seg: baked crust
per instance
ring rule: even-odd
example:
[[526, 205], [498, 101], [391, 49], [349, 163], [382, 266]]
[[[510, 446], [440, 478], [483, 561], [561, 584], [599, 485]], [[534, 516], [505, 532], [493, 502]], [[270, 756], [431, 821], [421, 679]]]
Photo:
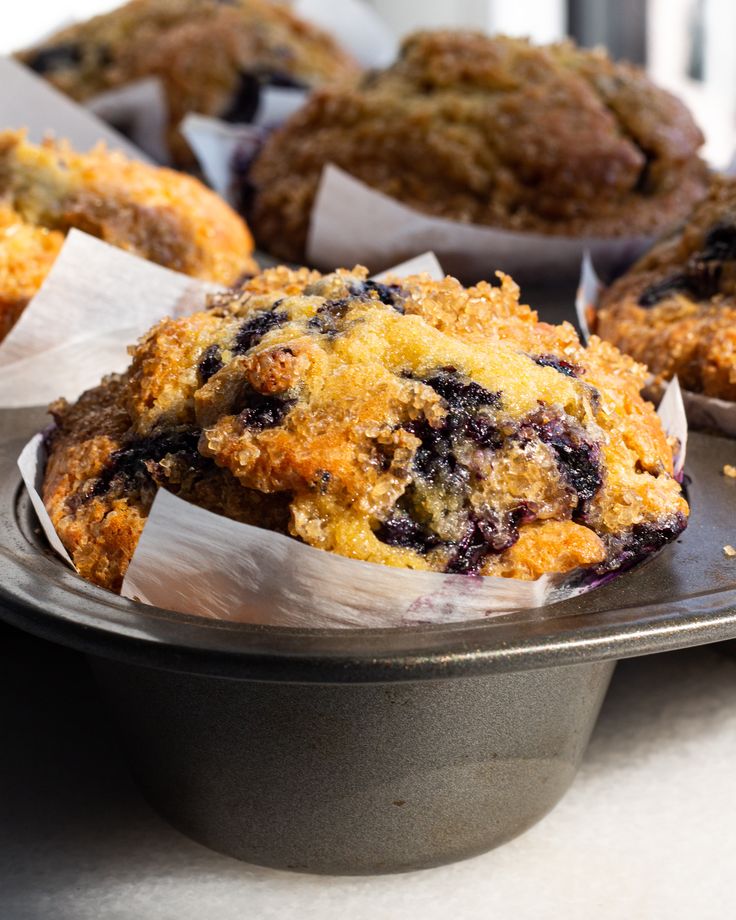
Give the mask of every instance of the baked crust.
[[729, 400], [736, 400], [736, 179], [724, 176], [713, 179], [708, 196], [678, 230], [660, 241], [627, 272], [605, 291], [595, 320], [599, 334], [649, 366], [654, 374], [670, 380], [675, 374], [686, 389]]
[[246, 225], [232, 209], [198, 181], [181, 173], [136, 162], [100, 146], [86, 154], [76, 153], [67, 143], [48, 140], [39, 147], [28, 142], [21, 132], [0, 132], [0, 341], [8, 332], [49, 271], [69, 229], [76, 228], [144, 258], [192, 276], [229, 285], [259, 269], [252, 256], [254, 242]]
[[357, 76], [359, 68], [328, 34], [301, 19], [283, 4], [261, 0], [134, 0], [119, 8], [63, 30], [37, 46], [19, 53], [19, 58], [73, 98], [81, 102], [97, 94], [152, 75], [162, 80], [170, 117], [169, 141], [172, 153], [179, 164], [188, 165], [192, 157], [177, 127], [188, 112], [249, 121], [258, 104], [258, 84], [315, 86]]
[[577, 49], [571, 42], [537, 47], [522, 39], [442, 31], [417, 33], [405, 42], [399, 60], [387, 70], [368, 74], [359, 85], [328, 88], [314, 95], [266, 144], [250, 172], [249, 193], [254, 195], [252, 222], [259, 243], [282, 259], [303, 260], [310, 213], [323, 166], [332, 162], [374, 188], [430, 215], [513, 230], [576, 236], [624, 236], [655, 233], [679, 220], [705, 192], [706, 168], [696, 153], [704, 138], [683, 103], [651, 83], [641, 69], [611, 61], [603, 52]]
[[603, 573], [625, 566], [674, 538], [684, 528], [688, 509], [672, 473], [672, 452], [652, 406], [638, 395], [646, 370], [596, 338], [584, 349], [571, 325], [550, 326], [518, 300], [518, 288], [508, 276], [467, 289], [450, 277], [439, 283], [421, 275], [387, 284], [371, 283], [362, 267], [329, 275], [275, 268], [247, 282], [240, 291], [214, 298], [208, 310], [155, 326], [132, 351], [131, 369], [83, 396], [75, 406], [57, 403], [43, 497], [55, 526], [84, 578], [118, 590], [156, 489], [161, 486], [219, 513], [285, 533], [316, 547], [358, 559], [416, 569], [525, 578], [584, 567]]

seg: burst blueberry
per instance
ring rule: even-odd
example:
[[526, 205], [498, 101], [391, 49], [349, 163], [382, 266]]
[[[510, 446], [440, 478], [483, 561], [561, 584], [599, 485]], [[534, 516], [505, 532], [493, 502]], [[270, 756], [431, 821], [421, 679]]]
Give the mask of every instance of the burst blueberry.
[[251, 348], [255, 347], [268, 332], [282, 325], [288, 321], [288, 314], [284, 311], [279, 311], [275, 309], [279, 304], [275, 304], [270, 310], [256, 312], [245, 321], [236, 335], [233, 347], [233, 354], [239, 355], [247, 353]]

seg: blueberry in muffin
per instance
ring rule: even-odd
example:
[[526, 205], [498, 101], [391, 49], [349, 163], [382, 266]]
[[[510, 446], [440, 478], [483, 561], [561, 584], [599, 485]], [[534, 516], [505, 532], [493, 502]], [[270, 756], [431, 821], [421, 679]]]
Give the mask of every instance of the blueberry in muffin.
[[78, 102], [145, 77], [161, 78], [170, 114], [169, 142], [174, 159], [184, 166], [190, 164], [190, 153], [178, 127], [187, 112], [195, 112], [236, 121], [251, 121], [259, 106], [261, 88], [265, 85], [309, 87], [357, 75], [359, 68], [326, 33], [299, 18], [283, 3], [254, 0], [133, 0], [113, 11], [65, 29], [35, 47], [19, 53], [18, 58]]
[[673, 476], [672, 451], [652, 406], [639, 396], [646, 370], [596, 338], [584, 349], [571, 325], [549, 326], [519, 301], [518, 288], [508, 276], [467, 289], [449, 277], [439, 283], [421, 275], [386, 283], [369, 281], [362, 267], [327, 275], [279, 267], [253, 278], [238, 290], [213, 298], [205, 311], [157, 324], [132, 350], [132, 363], [126, 374], [109, 377], [71, 406], [62, 400], [52, 407], [55, 422], [42, 494], [55, 527], [83, 577], [118, 590], [158, 487], [218, 513], [288, 535], [309, 545], [357, 559], [412, 569], [527, 579], [579, 569], [602, 574], [624, 567], [675, 538], [685, 526], [689, 509]]
[[691, 391], [728, 400], [736, 400], [736, 178], [720, 176], [713, 180], [708, 196], [677, 231], [661, 239], [621, 277], [603, 293], [595, 321], [599, 334], [639, 360], [648, 364], [653, 373], [667, 380], [677, 375], [682, 386]]
[[653, 234], [679, 220], [705, 192], [706, 169], [697, 152], [704, 139], [684, 104], [651, 83], [643, 71], [627, 64], [612, 62], [603, 52], [578, 49], [571, 42], [537, 47], [525, 40], [463, 32], [421, 32], [405, 40], [399, 60], [386, 70], [368, 73], [359, 84], [324, 88], [271, 137], [259, 155], [248, 178], [254, 197], [251, 222], [260, 245], [282, 258], [298, 262], [304, 255], [310, 215], [323, 167], [331, 162], [374, 188], [428, 215], [511, 230], [560, 235], [616, 237]]
[[4, 338], [42, 282], [58, 254], [67, 231], [74, 227], [137, 255], [188, 275], [229, 285], [258, 269], [252, 257], [253, 240], [243, 220], [225, 203], [195, 179], [173, 171], [132, 161], [101, 146], [86, 154], [76, 153], [67, 143], [48, 141], [39, 147], [28, 142], [21, 132], [0, 132], [0, 340]]

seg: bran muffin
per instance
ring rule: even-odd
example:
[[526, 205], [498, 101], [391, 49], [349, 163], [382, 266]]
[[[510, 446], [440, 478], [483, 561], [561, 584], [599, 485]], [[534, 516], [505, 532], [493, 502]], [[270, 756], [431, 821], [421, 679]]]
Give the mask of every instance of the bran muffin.
[[709, 194], [683, 226], [657, 243], [603, 294], [595, 322], [599, 334], [639, 360], [647, 363], [653, 373], [667, 380], [677, 375], [682, 386], [691, 391], [728, 400], [736, 400], [736, 178], [721, 176], [713, 180]]
[[252, 202], [251, 222], [259, 244], [281, 258], [297, 262], [304, 257], [310, 214], [323, 166], [333, 163], [368, 185], [428, 215], [481, 225], [545, 234], [610, 237], [653, 234], [679, 220], [705, 192], [706, 170], [697, 152], [704, 138], [683, 103], [651, 83], [642, 70], [612, 61], [602, 52], [577, 49], [571, 42], [537, 47], [525, 40], [463, 32], [419, 32], [405, 41], [399, 60], [386, 70], [367, 74], [359, 85], [327, 88], [319, 92], [269, 139], [252, 167], [247, 193]]
[[191, 276], [230, 285], [258, 269], [252, 257], [253, 240], [244, 222], [230, 207], [197, 180], [177, 172], [132, 161], [101, 146], [86, 154], [75, 153], [67, 143], [48, 141], [39, 147], [28, 142], [21, 132], [0, 132], [0, 341], [6, 335], [51, 268], [68, 230], [75, 227], [129, 252]]
[[412, 569], [533, 579], [541, 575], [579, 569], [602, 574], [627, 566], [674, 539], [685, 527], [688, 509], [673, 473], [672, 450], [652, 406], [638, 394], [646, 370], [597, 338], [583, 348], [572, 326], [540, 323], [508, 276], [467, 289], [450, 276], [439, 283], [420, 275], [385, 284], [368, 280], [362, 267], [327, 275], [278, 267], [253, 278], [238, 291], [212, 298], [208, 310], [157, 324], [132, 350], [131, 368], [83, 395], [75, 405], [57, 402], [42, 496], [56, 529], [83, 577], [118, 591], [158, 487], [218, 513], [286, 534], [315, 547], [357, 559]]
[[191, 155], [177, 127], [187, 113], [194, 112], [239, 121], [251, 121], [258, 106], [259, 88], [263, 85], [310, 87], [358, 75], [359, 67], [325, 32], [298, 18], [285, 4], [264, 0], [133, 0], [117, 9], [63, 30], [35, 47], [19, 53], [19, 59], [76, 100], [82, 102], [104, 91], [120, 87], [138, 79], [153, 76], [161, 78], [168, 105], [170, 120], [169, 142], [174, 159], [188, 166]]

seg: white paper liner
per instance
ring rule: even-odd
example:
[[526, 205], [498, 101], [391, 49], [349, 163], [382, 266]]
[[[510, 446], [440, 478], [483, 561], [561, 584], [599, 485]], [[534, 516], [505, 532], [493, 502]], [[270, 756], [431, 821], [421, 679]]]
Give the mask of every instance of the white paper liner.
[[182, 612], [234, 621], [296, 627], [384, 627], [428, 623], [447, 623], [499, 614], [518, 608], [533, 608], [579, 591], [565, 589], [563, 576], [549, 576], [533, 581], [409, 571], [350, 559], [302, 544], [289, 537], [238, 523], [194, 506], [163, 490], [159, 490], [122, 586], [122, 596]]
[[236, 153], [246, 159], [251, 159], [260, 147], [266, 135], [263, 128], [256, 125], [237, 125], [228, 123], [216, 118], [191, 113], [182, 122], [181, 131], [196, 156], [205, 179], [212, 189], [231, 204], [235, 204], [233, 184], [235, 178], [233, 168]]
[[[681, 389], [681, 398], [688, 423], [695, 427], [712, 428], [732, 437], [736, 437], [736, 403], [718, 398]], [[604, 286], [598, 277], [590, 253], [585, 252], [580, 271], [580, 279], [575, 302], [577, 318], [585, 342], [590, 338], [589, 322], [597, 311]]]
[[41, 497], [43, 480], [47, 459], [47, 455], [43, 435], [39, 433], [33, 437], [25, 447], [18, 459], [18, 465], [23, 477], [32, 505], [44, 532], [51, 546], [61, 558], [73, 567], [72, 561], [56, 532]]
[[310, 93], [306, 90], [266, 86], [261, 89], [257, 113], [252, 124], [230, 123], [218, 118], [196, 114], [188, 114], [181, 123], [180, 129], [197, 159], [205, 180], [209, 186], [234, 207], [238, 204], [238, 191], [237, 184], [241, 179], [237, 167], [237, 161], [247, 164], [253, 160], [273, 128], [279, 125], [304, 104]]
[[68, 140], [76, 150], [87, 151], [103, 140], [110, 149], [119, 150], [131, 158], [146, 161], [147, 157], [141, 150], [87, 109], [75, 103], [28, 68], [9, 57], [0, 57], [0, 129], [27, 129], [29, 138], [37, 144], [49, 135]]
[[383, 282], [393, 277], [406, 277], [411, 275], [424, 274], [429, 275], [434, 281], [440, 281], [444, 279], [446, 274], [435, 253], [428, 251], [399, 264], [393, 266], [386, 271], [372, 276], [372, 280]]
[[219, 286], [194, 279], [146, 261], [76, 230], [72, 230], [43, 285], [0, 346], [0, 408], [42, 405], [62, 395], [73, 400], [84, 390], [97, 384], [104, 374], [124, 370], [129, 362], [127, 347], [165, 315], [182, 316], [202, 307], [207, 294], [220, 290]]
[[168, 106], [163, 86], [158, 78], [150, 77], [133, 82], [122, 87], [99, 94], [86, 102], [85, 107], [94, 114], [119, 130], [157, 163], [168, 164], [170, 159], [167, 137], [168, 121]]
[[307, 262], [325, 269], [358, 261], [375, 271], [422, 250], [433, 250], [446, 270], [466, 282], [490, 277], [499, 269], [526, 283], [544, 283], [551, 287], [577, 278], [583, 253], [589, 249], [599, 265], [612, 273], [627, 266], [652, 243], [650, 238], [638, 237], [616, 239], [557, 237], [501, 230], [425, 215], [370, 187], [333, 165], [327, 165], [323, 171], [312, 212], [307, 245]]

